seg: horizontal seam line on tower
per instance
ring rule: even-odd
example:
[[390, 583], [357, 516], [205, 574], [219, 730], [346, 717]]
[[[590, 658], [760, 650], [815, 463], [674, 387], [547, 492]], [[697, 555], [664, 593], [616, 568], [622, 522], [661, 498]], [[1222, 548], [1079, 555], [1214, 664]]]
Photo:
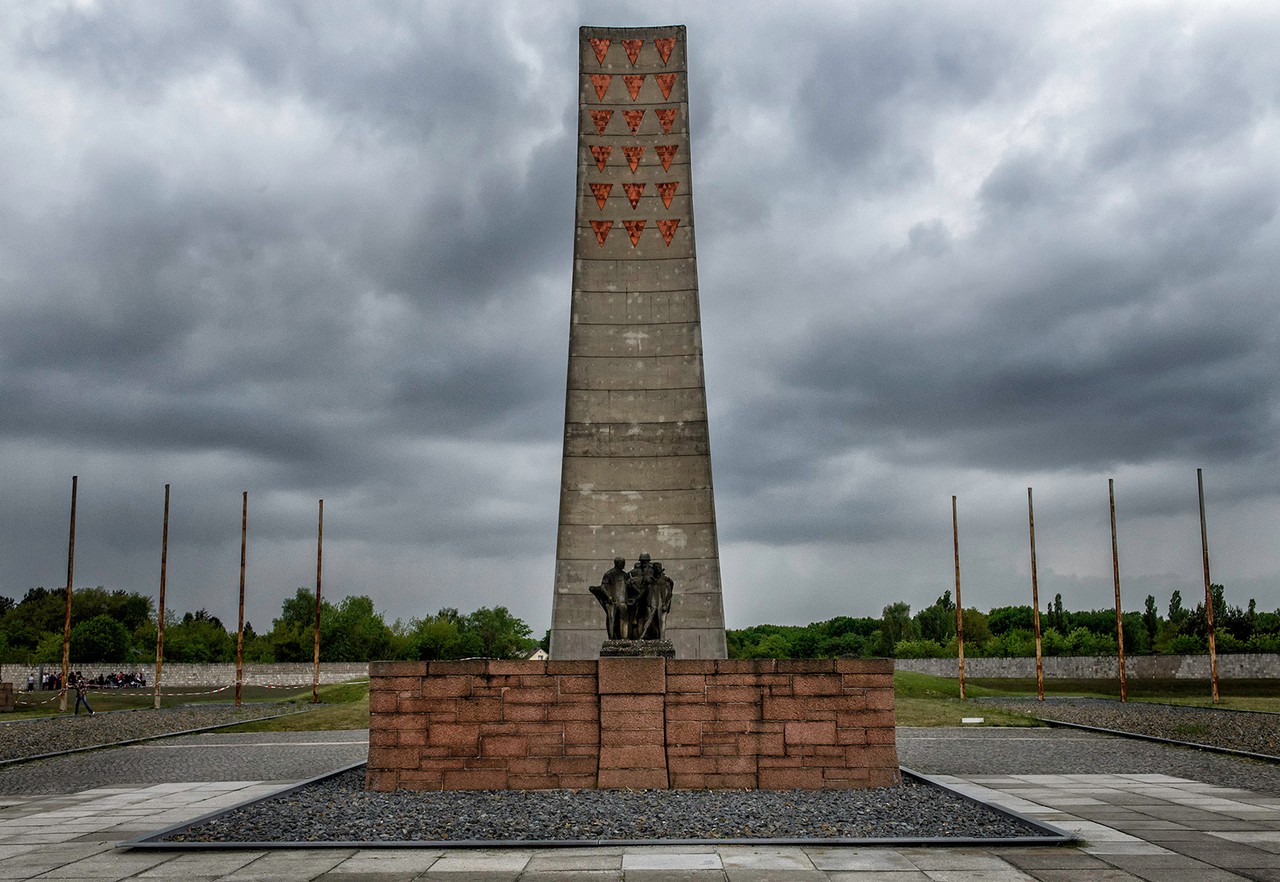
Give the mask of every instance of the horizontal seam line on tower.
[[671, 294], [685, 292], [698, 292], [699, 288], [692, 286], [681, 288], [674, 288], [661, 291], [622, 291], [603, 289], [590, 289], [580, 287], [573, 289], [573, 293], [588, 293], [597, 294], [601, 293], [642, 294], [658, 293]]
[[573, 324], [578, 325], [589, 325], [595, 327], [601, 327], [614, 326], [620, 328], [633, 328], [647, 326], [700, 325], [700, 320], [695, 320], [691, 321], [669, 321], [619, 322], [600, 322], [578, 321]]
[[585, 459], [589, 460], [606, 459], [610, 460], [625, 459], [657, 459], [698, 457], [709, 458], [709, 452], [703, 453], [669, 453], [649, 455], [623, 454], [600, 454], [596, 455], [572, 453], [565, 453], [562, 459]]
[[[587, 256], [580, 254], [575, 254], [574, 261], [585, 264], [602, 263], [648, 263], [687, 262], [691, 264], [696, 264], [696, 255], [690, 254], [675, 257], [657, 256], [648, 257], [628, 256]], [[585, 247], [594, 249], [600, 246], [584, 244]], [[692, 224], [685, 228], [692, 232], [693, 228]], [[581, 240], [585, 243], [587, 242], [585, 233]], [[660, 287], [649, 290], [660, 291]]]
[[570, 358], [603, 359], [613, 359], [628, 360], [643, 359], [670, 358], [683, 358], [702, 357], [703, 353], [700, 351], [696, 352], [671, 354], [659, 354], [611, 355], [590, 355], [578, 353], [570, 353]]
[[[626, 260], [636, 263], [655, 263], [669, 260], [672, 258], [654, 257], [627, 257]], [[587, 258], [577, 257], [576, 260], [587, 262], [609, 262], [616, 259], [612, 258]]]
[[567, 391], [572, 392], [591, 392], [614, 393], [641, 392], [657, 392], [674, 391], [697, 390], [704, 389], [702, 385], [696, 386], [664, 387], [656, 389], [652, 388], [629, 389], [625, 388], [619, 389], [598, 389], [590, 388], [568, 387]]

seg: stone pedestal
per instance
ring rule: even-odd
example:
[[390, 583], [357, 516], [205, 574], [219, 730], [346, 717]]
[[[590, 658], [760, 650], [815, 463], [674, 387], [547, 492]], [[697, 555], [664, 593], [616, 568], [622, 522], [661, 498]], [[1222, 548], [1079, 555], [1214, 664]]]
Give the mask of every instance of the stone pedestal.
[[370, 745], [366, 787], [373, 790], [608, 788], [701, 789], [824, 789], [886, 786], [898, 782], [891, 659], [803, 660], [716, 660], [615, 657], [572, 661], [375, 662], [370, 665]]
[[665, 739], [665, 703], [666, 679], [664, 658], [601, 658], [599, 664], [600, 726], [611, 734], [600, 743], [598, 786], [604, 788], [667, 789], [669, 785]]
[[670, 659], [675, 658], [675, 648], [670, 640], [607, 640], [601, 645], [600, 658], [659, 658]]

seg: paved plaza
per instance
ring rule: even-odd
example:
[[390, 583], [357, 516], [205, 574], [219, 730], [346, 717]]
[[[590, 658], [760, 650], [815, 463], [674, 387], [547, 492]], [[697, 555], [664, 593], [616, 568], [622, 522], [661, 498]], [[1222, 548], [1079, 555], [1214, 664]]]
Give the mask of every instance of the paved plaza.
[[[1018, 880], [1134, 880], [1208, 882], [1239, 879], [1280, 880], [1280, 795], [1273, 766], [1162, 746], [1054, 730], [900, 730], [902, 759], [969, 793], [1078, 834], [1083, 841], [1076, 847], [870, 848], [814, 846], [681, 846], [474, 850], [423, 848], [187, 851], [119, 850], [116, 843], [281, 789], [291, 781], [362, 759], [365, 749], [363, 731], [241, 735], [209, 734], [38, 762], [0, 770], [0, 879], [72, 879], [383, 880], [610, 880], [798, 880], [880, 880], [890, 882], [1014, 882]], [[1115, 771], [1159, 763], [1199, 777], [1256, 780], [1256, 789], [1150, 771]], [[1063, 748], [1098, 771], [1049, 774], [1043, 765], [1063, 753]], [[985, 756], [987, 773], [944, 774], [945, 763], [966, 767]]]

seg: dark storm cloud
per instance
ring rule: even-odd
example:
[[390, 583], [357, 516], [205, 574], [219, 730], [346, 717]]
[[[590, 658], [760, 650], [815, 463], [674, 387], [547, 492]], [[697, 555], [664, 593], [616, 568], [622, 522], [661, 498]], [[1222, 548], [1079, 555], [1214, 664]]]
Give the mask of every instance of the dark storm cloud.
[[[12, 191], [0, 206], [0, 451], [13, 484], [1, 498], [4, 595], [60, 578], [67, 475], [83, 475], [87, 582], [151, 584], [160, 487], [173, 480], [186, 603], [210, 603], [237, 562], [240, 490], [249, 489], [258, 568], [272, 568], [253, 621], [270, 620], [282, 591], [302, 583], [320, 495], [355, 591], [410, 615], [429, 560], [435, 605], [475, 605], [477, 576], [546, 563], [517, 612], [545, 628], [555, 527], [572, 245], [577, 25], [653, 23], [652, 9], [624, 2], [573, 12], [494, 4], [172, 2], [31, 6], [0, 24], [0, 175]], [[1277, 18], [1266, 6], [1101, 8], [944, 3], [906, 12], [890, 3], [749, 6], [729, 17], [711, 7], [687, 9], [699, 260], [721, 542], [737, 547], [727, 598], [757, 594], [753, 572], [794, 582], [808, 609], [823, 610], [833, 568], [851, 567], [918, 604], [941, 594], [933, 546], [949, 542], [946, 496], [960, 488], [974, 532], [993, 539], [980, 567], [995, 601], [1022, 564], [1024, 536], [994, 550], [1023, 521], [1026, 483], [1045, 482], [1045, 518], [1096, 519], [1096, 476], [1121, 468], [1125, 509], [1151, 537], [1186, 507], [1183, 471], [1203, 462], [1221, 503], [1275, 510], [1280, 336], [1273, 285], [1280, 273]], [[881, 585], [859, 607], [835, 612], [878, 613]], [[1106, 585], [1095, 572], [1063, 573], [1083, 586]], [[1272, 559], [1240, 578], [1280, 572]]]
[[[856, 175], [874, 191], [890, 189], [931, 173], [930, 144], [914, 136], [915, 118], [927, 117], [941, 107], [969, 107], [983, 102], [1008, 74], [1020, 51], [1017, 34], [1005, 24], [1009, 8], [988, 7], [985, 12], [942, 8], [930, 16], [907, 21], [890, 6], [872, 6], [843, 25], [824, 29], [818, 40], [806, 40], [809, 59], [792, 114], [820, 174]], [[1022, 77], [1035, 72], [1027, 66], [1019, 67]]]
[[[878, 270], [858, 267], [845, 287], [827, 282], [803, 333], [782, 335], [761, 345], [779, 383], [734, 419], [732, 432], [756, 438], [745, 461], [774, 465], [767, 473], [783, 483], [812, 470], [832, 451], [870, 447], [890, 460], [1050, 470], [1188, 456], [1223, 460], [1273, 451], [1277, 427], [1277, 320], [1264, 288], [1280, 267], [1274, 248], [1279, 182], [1272, 162], [1234, 154], [1233, 142], [1251, 137], [1275, 112], [1274, 89], [1260, 93], [1249, 81], [1251, 55], [1234, 62], [1223, 41], [1241, 34], [1206, 33], [1198, 45], [1167, 46], [1136, 68], [1116, 56], [1100, 75], [1110, 86], [1079, 119], [1082, 139], [1011, 152], [997, 161], [976, 190], [979, 224], [967, 235], [952, 234], [940, 220], [913, 225], [905, 249]], [[900, 92], [899, 77], [937, 103], [980, 104], [992, 90], [1008, 61], [1017, 56], [1007, 35], [988, 35], [975, 74], [966, 86], [962, 64], [943, 65], [960, 83], [950, 90], [917, 69], [899, 74], [887, 61], [875, 83], [886, 101]], [[880, 315], [841, 310], [838, 298], [895, 289], [901, 302]], [[859, 84], [859, 64], [851, 60], [841, 75], [818, 78], [834, 95]], [[858, 144], [833, 137], [858, 176]], [[819, 110], [816, 117], [847, 125], [848, 116]], [[1189, 176], [1187, 162], [1221, 159]], [[884, 104], [864, 96], [852, 106]], [[898, 45], [880, 34], [875, 46]]]

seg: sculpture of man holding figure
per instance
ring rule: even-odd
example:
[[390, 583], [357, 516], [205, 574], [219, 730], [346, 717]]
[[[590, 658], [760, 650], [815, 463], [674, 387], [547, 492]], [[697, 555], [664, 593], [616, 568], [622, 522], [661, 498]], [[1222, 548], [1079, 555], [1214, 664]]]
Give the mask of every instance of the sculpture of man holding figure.
[[597, 598], [605, 613], [607, 639], [612, 640], [664, 641], [666, 617], [670, 610], [674, 588], [673, 580], [666, 575], [662, 563], [652, 562], [649, 554], [643, 552], [629, 574], [625, 569], [625, 558], [615, 558], [613, 567], [602, 576], [600, 585], [589, 587], [589, 591]]
[[617, 556], [614, 560], [614, 567], [604, 574], [599, 586], [590, 586], [589, 590], [599, 601], [605, 612], [607, 639], [631, 639], [634, 601], [630, 596], [629, 578], [625, 568], [625, 559]]

